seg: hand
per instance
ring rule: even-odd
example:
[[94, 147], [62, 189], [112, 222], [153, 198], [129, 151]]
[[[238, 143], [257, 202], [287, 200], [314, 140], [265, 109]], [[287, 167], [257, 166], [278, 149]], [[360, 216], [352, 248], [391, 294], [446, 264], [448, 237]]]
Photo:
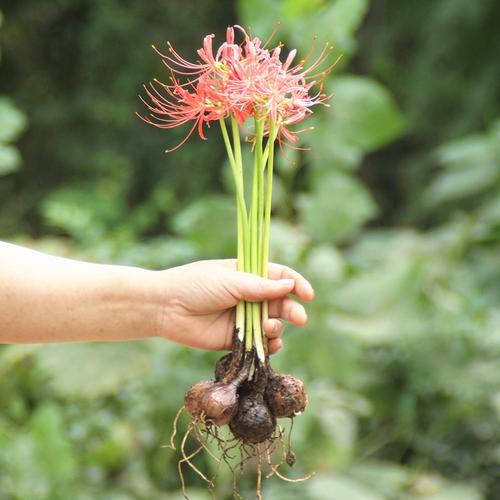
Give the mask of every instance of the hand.
[[168, 290], [165, 299], [164, 313], [160, 322], [159, 335], [191, 347], [212, 350], [230, 349], [235, 317], [235, 307], [240, 300], [261, 301], [269, 300], [269, 318], [264, 323], [264, 330], [269, 340], [268, 348], [271, 354], [277, 352], [282, 346], [281, 336], [284, 328], [284, 321], [289, 321], [298, 326], [304, 326], [308, 319], [303, 306], [287, 295], [291, 293], [305, 301], [313, 300], [314, 292], [308, 281], [298, 273], [286, 266], [269, 263], [269, 280], [250, 274], [236, 271], [236, 260], [212, 260], [197, 262], [163, 271]]

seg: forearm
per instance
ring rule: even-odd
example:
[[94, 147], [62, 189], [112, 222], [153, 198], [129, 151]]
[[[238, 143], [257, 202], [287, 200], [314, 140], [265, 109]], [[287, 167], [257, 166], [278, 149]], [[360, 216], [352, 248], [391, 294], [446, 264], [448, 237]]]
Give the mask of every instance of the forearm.
[[94, 264], [55, 257], [0, 242], [0, 343], [26, 343], [80, 341], [105, 341], [139, 339], [156, 335], [162, 307], [162, 297], [160, 273], [131, 267]]

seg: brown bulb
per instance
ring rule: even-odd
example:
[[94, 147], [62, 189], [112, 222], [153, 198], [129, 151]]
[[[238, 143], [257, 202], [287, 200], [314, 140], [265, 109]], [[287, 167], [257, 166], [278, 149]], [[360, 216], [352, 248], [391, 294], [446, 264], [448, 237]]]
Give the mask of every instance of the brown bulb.
[[212, 423], [217, 426], [221, 426], [229, 423], [238, 409], [238, 402], [237, 385], [234, 383], [224, 384], [219, 382], [214, 384], [203, 393], [200, 406], [203, 412], [206, 421]]
[[273, 375], [268, 381], [265, 393], [265, 399], [273, 415], [277, 418], [292, 418], [298, 415], [304, 411], [308, 403], [307, 395], [305, 389], [304, 383], [298, 378], [292, 375], [279, 373]]
[[214, 382], [210, 380], [204, 380], [196, 383], [186, 392], [184, 400], [184, 405], [189, 414], [195, 419], [200, 418], [203, 410], [201, 404], [202, 398], [206, 391], [214, 386]]
[[234, 436], [245, 443], [257, 444], [265, 441], [271, 437], [276, 427], [276, 421], [260, 394], [254, 393], [241, 394], [238, 410], [230, 423], [230, 428]]

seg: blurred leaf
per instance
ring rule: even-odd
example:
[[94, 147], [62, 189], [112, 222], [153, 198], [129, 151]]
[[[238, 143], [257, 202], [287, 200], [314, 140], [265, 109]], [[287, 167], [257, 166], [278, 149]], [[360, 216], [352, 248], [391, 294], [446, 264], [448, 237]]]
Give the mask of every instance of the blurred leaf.
[[395, 304], [399, 304], [406, 300], [411, 302], [415, 300], [415, 295], [419, 290], [419, 286], [422, 282], [422, 259], [408, 257], [399, 261], [389, 260], [386, 264], [352, 279], [343, 287], [337, 298], [336, 303], [341, 309], [363, 315], [374, 314], [382, 309], [387, 308]]
[[14, 146], [4, 145], [0, 143], [0, 176], [9, 174], [17, 170], [19, 166], [21, 160], [20, 155], [18, 151]]
[[66, 440], [64, 434], [62, 417], [60, 411], [56, 406], [47, 404], [39, 408], [34, 415], [30, 423], [29, 430], [36, 444], [37, 448], [36, 452], [41, 465], [56, 484], [67, 482], [73, 479], [76, 471], [76, 461], [70, 446]]
[[349, 476], [357, 480], [361, 483], [372, 488], [386, 499], [394, 496], [395, 492], [402, 492], [406, 490], [410, 483], [412, 478], [411, 472], [406, 468], [392, 463], [370, 462], [368, 461], [361, 464], [357, 464], [349, 469]]
[[5, 97], [0, 96], [0, 142], [9, 142], [15, 140], [25, 128], [26, 124], [26, 119], [23, 113], [16, 108], [11, 102], [10, 100]]
[[335, 77], [329, 82], [327, 92], [333, 93], [333, 97], [330, 102], [331, 107], [315, 119], [315, 131], [308, 139], [312, 147], [312, 154], [316, 163], [319, 167], [331, 165], [332, 161], [340, 166], [352, 168], [356, 166], [362, 154], [371, 152], [397, 138], [404, 132], [405, 122], [392, 97], [384, 87], [375, 81], [350, 75]]
[[313, 13], [325, 5], [325, 0], [283, 0], [282, 4], [283, 11], [286, 12], [290, 19], [295, 19]]
[[343, 55], [345, 60], [354, 52], [356, 46], [354, 33], [361, 23], [369, 5], [367, 0], [335, 0], [331, 1], [319, 0], [310, 1], [298, 0], [278, 0], [270, 3], [262, 1], [238, 0], [238, 10], [246, 26], [251, 26], [255, 34], [264, 40], [271, 34], [278, 20], [282, 23], [273, 41], [284, 39], [288, 41], [291, 48], [295, 48], [306, 53], [309, 46], [313, 41], [313, 37], [318, 38], [320, 46], [330, 42], [335, 48], [337, 55]]
[[167, 238], [159, 237], [149, 239], [140, 243], [128, 244], [120, 253], [118, 257], [118, 261], [128, 265], [132, 265], [159, 269], [163, 269], [190, 262], [203, 257], [203, 252], [193, 243], [187, 240], [178, 238]]
[[355, 481], [342, 476], [334, 476], [318, 475], [308, 483], [308, 492], [312, 498], [325, 498], [340, 499], [361, 500], [384, 500], [383, 496], [379, 495], [370, 488], [366, 487]]
[[367, 190], [358, 182], [348, 175], [337, 172], [332, 172], [321, 177], [316, 184], [310, 194], [301, 195], [298, 201], [298, 205], [300, 221], [315, 238], [321, 241], [341, 241], [355, 234], [363, 224], [376, 214], [376, 207]]
[[10, 429], [6, 442], [8, 448], [0, 447], [0, 462], [4, 466], [0, 471], [0, 488], [5, 498], [36, 498], [42, 500], [63, 500], [71, 495], [71, 485], [76, 479], [77, 466], [76, 457], [71, 446], [67, 442], [60, 408], [50, 403], [46, 403], [35, 410], [25, 429]]
[[103, 236], [122, 220], [123, 208], [123, 200], [118, 197], [112, 195], [103, 184], [100, 189], [93, 188], [93, 196], [89, 198], [88, 189], [67, 186], [51, 193], [44, 201], [42, 207], [43, 216], [51, 226], [62, 229], [79, 241], [94, 241]]
[[471, 168], [465, 168], [450, 170], [442, 173], [434, 180], [427, 193], [428, 200], [434, 204], [447, 202], [476, 195], [489, 188], [496, 185], [500, 175], [500, 165], [484, 163]]
[[200, 248], [207, 256], [226, 255], [235, 255], [235, 240], [236, 214], [233, 198], [219, 195], [211, 195], [198, 199], [183, 210], [178, 212], [173, 219], [173, 226], [177, 234], [181, 235]]
[[346, 263], [341, 254], [335, 247], [324, 244], [313, 247], [309, 252], [305, 266], [308, 278], [314, 282], [325, 281], [329, 283], [338, 283], [345, 277], [346, 271]]
[[114, 468], [118, 467], [133, 457], [134, 453], [138, 452], [136, 438], [132, 428], [124, 422], [114, 421], [109, 431], [108, 436], [99, 443], [99, 444], [90, 454], [89, 460], [97, 465], [107, 468]]
[[448, 168], [469, 167], [473, 167], [479, 164], [494, 162], [498, 152], [498, 145], [493, 141], [494, 137], [489, 137], [482, 134], [477, 134], [447, 143], [438, 148], [436, 152], [436, 156], [438, 163]]
[[437, 204], [455, 201], [480, 194], [486, 190], [498, 187], [500, 179], [500, 148], [498, 138], [495, 132], [495, 124], [488, 133], [477, 134], [447, 143], [436, 150], [436, 158], [442, 170], [435, 178], [432, 183], [424, 194], [426, 200], [432, 204]]
[[412, 495], [408, 496], [410, 500], [417, 500], [424, 497], [427, 500], [482, 500], [484, 497], [478, 490], [471, 486], [460, 484], [455, 484], [448, 482], [437, 476], [424, 474], [416, 478], [411, 488]]
[[283, 220], [274, 217], [271, 222], [270, 260], [276, 262], [285, 263], [289, 265], [296, 265], [310, 240], [308, 234], [301, 228], [293, 225]]
[[239, 16], [244, 27], [250, 26], [257, 37], [264, 38], [271, 34], [277, 21], [284, 21], [286, 13], [282, 9], [282, 0], [278, 0], [273, 2], [269, 2], [265, 0], [238, 0], [237, 4]]
[[301, 17], [295, 24], [294, 29], [290, 30], [290, 38], [293, 46], [305, 51], [313, 36], [318, 40], [320, 47], [327, 43], [332, 45], [334, 49], [330, 64], [338, 57], [342, 57], [339, 66], [345, 66], [357, 47], [357, 43], [354, 34], [361, 24], [369, 6], [368, 0], [333, 0], [335, 1], [324, 2], [322, 8], [311, 10], [309, 15]]
[[150, 352], [146, 344], [136, 343], [98, 343], [50, 345], [45, 346], [36, 352], [36, 360], [41, 369], [50, 377], [50, 383], [55, 393], [61, 397], [73, 399], [88, 398], [95, 398], [114, 393], [124, 388], [128, 383], [145, 374], [151, 366]]

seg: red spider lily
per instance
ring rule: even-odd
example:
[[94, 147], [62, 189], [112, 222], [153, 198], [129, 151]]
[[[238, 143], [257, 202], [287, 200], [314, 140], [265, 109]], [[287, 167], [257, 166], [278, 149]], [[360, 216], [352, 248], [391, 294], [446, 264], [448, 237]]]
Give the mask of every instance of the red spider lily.
[[[155, 49], [171, 72], [170, 84], [155, 81], [144, 87], [148, 101], [141, 98], [150, 112], [149, 116], [141, 117], [146, 122], [160, 128], [173, 128], [192, 121], [193, 125], [186, 137], [173, 150], [184, 144], [196, 129], [202, 139], [206, 139], [203, 128], [205, 124], [208, 128], [211, 122], [233, 116], [242, 124], [250, 117], [266, 119], [265, 133], [269, 130], [268, 120], [274, 121], [278, 140], [289, 145], [296, 143], [298, 131], [292, 131], [289, 127], [302, 121], [312, 113], [311, 107], [324, 103], [328, 98], [321, 90], [311, 97], [310, 90], [324, 79], [333, 66], [317, 74], [311, 74], [320, 67], [329, 56], [330, 47], [326, 46], [316, 61], [305, 69], [303, 60], [292, 67], [296, 54], [295, 50], [291, 51], [283, 63], [280, 59], [282, 44], [272, 50], [266, 49], [258, 38], [251, 38], [241, 26], [227, 28], [225, 41], [214, 54], [213, 47], [214, 34], [204, 37], [203, 46], [197, 51], [200, 61], [192, 63], [181, 57], [168, 42], [169, 56]], [[235, 29], [242, 35], [243, 41], [239, 44], [235, 43]], [[179, 76], [188, 77], [182, 84], [179, 80]]]

